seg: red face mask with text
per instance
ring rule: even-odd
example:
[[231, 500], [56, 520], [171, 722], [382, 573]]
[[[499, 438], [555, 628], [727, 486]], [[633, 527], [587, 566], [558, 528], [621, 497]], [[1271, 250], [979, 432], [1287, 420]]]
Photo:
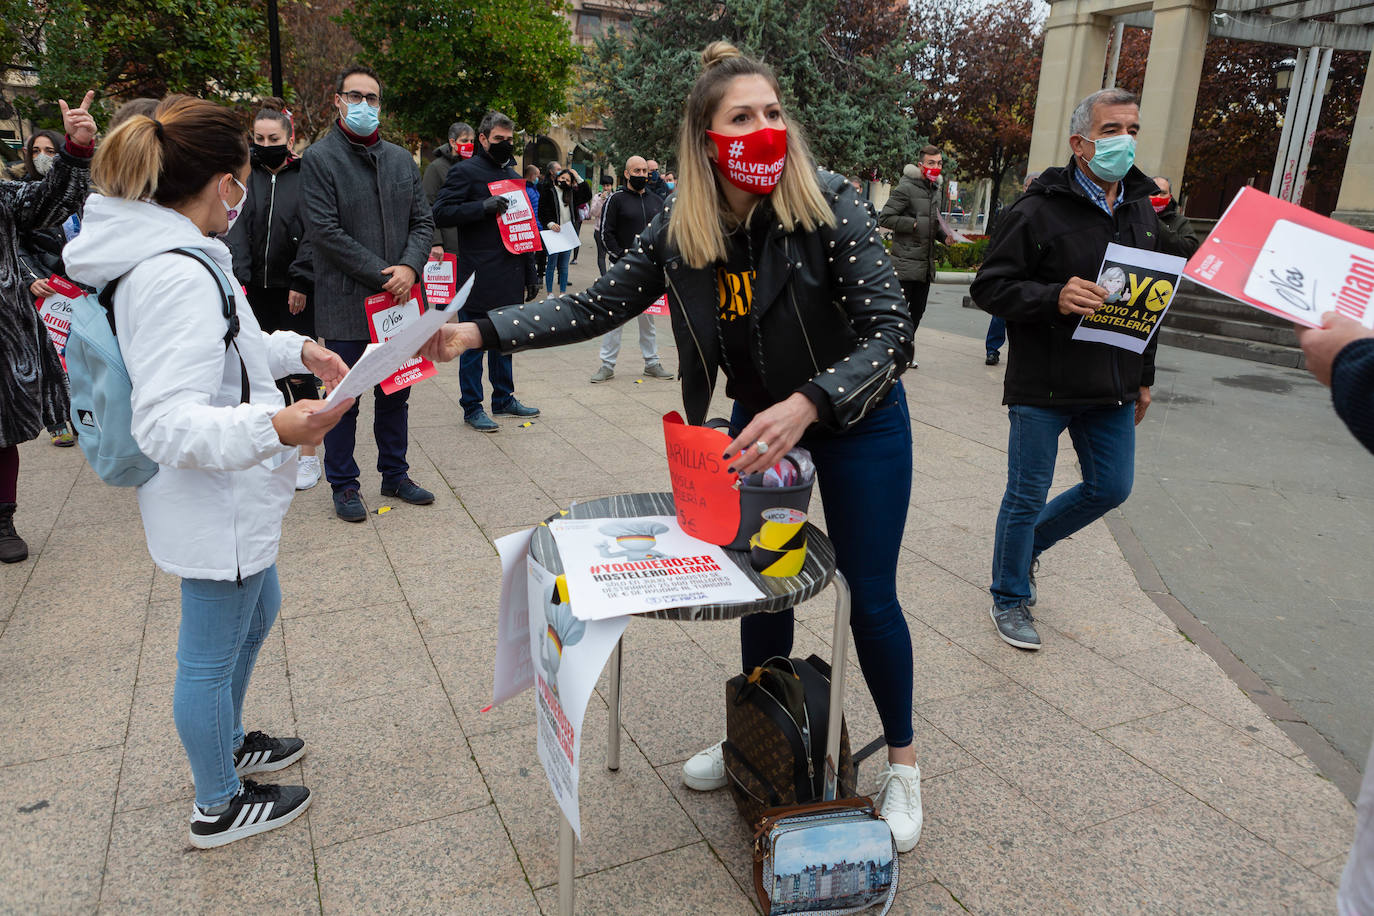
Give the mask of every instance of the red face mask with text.
[[472, 157], [474, 153], [474, 143], [471, 142], [457, 144], [457, 153], [460, 159], [468, 159]]
[[1161, 213], [1167, 206], [1171, 198], [1167, 193], [1162, 195], [1151, 195], [1149, 198], [1152, 206], [1156, 213]]
[[937, 166], [938, 167], [922, 167], [921, 170], [925, 178], [932, 182], [936, 182], [939, 178], [943, 169]]
[[715, 142], [717, 150], [716, 168], [725, 179], [742, 190], [756, 194], [769, 194], [777, 184], [786, 160], [786, 130], [779, 128], [761, 128], [748, 134], [729, 136], [708, 130], [706, 134]]

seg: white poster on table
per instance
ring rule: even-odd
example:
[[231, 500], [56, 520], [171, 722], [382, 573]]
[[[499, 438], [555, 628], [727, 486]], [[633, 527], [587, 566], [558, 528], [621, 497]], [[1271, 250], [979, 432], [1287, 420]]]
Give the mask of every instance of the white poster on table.
[[541, 230], [541, 236], [545, 248], [548, 253], [553, 254], [571, 250], [580, 246], [580, 239], [571, 222], [564, 222], [557, 232], [550, 230]]
[[558, 805], [580, 839], [581, 831], [578, 797], [582, 727], [587, 704], [610, 655], [626, 628], [628, 617], [593, 621], [579, 620], [572, 612], [564, 578], [556, 576], [532, 558], [527, 558], [528, 629], [529, 651], [534, 663], [534, 677], [536, 690], [537, 752]]
[[664, 608], [701, 604], [747, 602], [763, 597], [763, 593], [727, 555], [723, 548], [698, 539], [683, 531], [674, 515], [620, 519], [556, 519], [548, 524], [557, 544], [573, 601], [574, 612], [580, 619], [591, 621]]
[[529, 605], [527, 589], [528, 574], [525, 564], [534, 527], [497, 538], [495, 544], [502, 563], [502, 585], [498, 616], [498, 634], [494, 673], [492, 702], [488, 709], [520, 694], [534, 684], [533, 660], [531, 655], [528, 621]]

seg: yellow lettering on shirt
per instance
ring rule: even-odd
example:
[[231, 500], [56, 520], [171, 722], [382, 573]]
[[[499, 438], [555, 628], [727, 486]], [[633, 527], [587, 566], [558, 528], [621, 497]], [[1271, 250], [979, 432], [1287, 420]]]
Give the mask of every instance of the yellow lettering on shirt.
[[718, 300], [720, 315], [723, 320], [730, 322], [749, 315], [752, 305], [752, 287], [756, 277], [756, 270], [731, 271], [723, 267], [718, 269]]

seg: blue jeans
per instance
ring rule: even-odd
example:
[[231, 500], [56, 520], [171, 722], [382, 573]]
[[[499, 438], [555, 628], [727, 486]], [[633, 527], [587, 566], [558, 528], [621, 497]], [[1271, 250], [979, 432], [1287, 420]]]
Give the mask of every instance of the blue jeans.
[[234, 751], [243, 744], [242, 705], [258, 652], [277, 616], [282, 598], [275, 565], [244, 579], [241, 585], [233, 581], [182, 579], [182, 605], [173, 706], [174, 721], [191, 766], [197, 803], [206, 808], [229, 801], [239, 790], [240, 784], [234, 768]]
[[1004, 319], [994, 316], [990, 320], [986, 336], [985, 345], [987, 354], [998, 353], [1006, 340], [1006, 325]]
[[[375, 386], [373, 431], [378, 450], [377, 467], [385, 484], [397, 484], [408, 477], [408, 403], [410, 388], [404, 388], [391, 395], [384, 394], [380, 386]], [[359, 407], [356, 402], [324, 437], [324, 465], [326, 477], [334, 491], [358, 487], [360, 470], [354, 458], [357, 420]], [[369, 341], [327, 340], [326, 346], [338, 354], [350, 368], [359, 360]]]
[[560, 294], [566, 292], [568, 283], [568, 271], [572, 250], [548, 254], [545, 273], [546, 292], [552, 292], [554, 280], [555, 268], [557, 272], [560, 290]]
[[[1030, 598], [1029, 574], [1033, 560], [1045, 550], [1099, 518], [1128, 498], [1133, 484], [1135, 440], [1134, 403], [1108, 407], [1046, 408], [1021, 405], [1009, 406], [1008, 482], [997, 519], [991, 591], [997, 609], [1011, 608]], [[1082, 470], [1083, 481], [1046, 503], [1055, 467], [1059, 436], [1067, 427]]]
[[[470, 419], [483, 407], [484, 393], [482, 382], [482, 364], [485, 355], [492, 392], [492, 410], [505, 408], [514, 400], [512, 356], [495, 350], [477, 350], [465, 350], [459, 357], [460, 403], [465, 419]], [[460, 321], [470, 321], [484, 313], [465, 310], [459, 312]]]
[[[835, 436], [807, 435], [798, 444], [810, 451], [815, 464], [828, 533], [834, 545], [838, 566], [852, 590], [851, 629], [861, 669], [880, 717], [888, 747], [904, 747], [912, 743], [913, 658], [909, 629], [897, 596], [896, 573], [911, 488], [913, 453], [910, 418], [903, 387], [900, 382], [881, 404], [847, 433]], [[795, 613], [788, 611], [755, 614], [741, 619], [741, 654], [746, 673], [773, 656], [791, 656]], [[733, 430], [743, 429], [752, 416], [736, 403], [731, 422]]]

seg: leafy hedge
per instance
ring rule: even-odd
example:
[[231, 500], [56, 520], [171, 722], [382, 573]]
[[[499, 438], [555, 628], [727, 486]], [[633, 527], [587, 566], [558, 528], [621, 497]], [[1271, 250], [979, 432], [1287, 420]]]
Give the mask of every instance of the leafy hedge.
[[981, 238], [967, 243], [937, 244], [936, 257], [941, 266], [947, 266], [954, 270], [968, 270], [975, 269], [981, 265], [985, 257], [989, 242], [989, 238]]

